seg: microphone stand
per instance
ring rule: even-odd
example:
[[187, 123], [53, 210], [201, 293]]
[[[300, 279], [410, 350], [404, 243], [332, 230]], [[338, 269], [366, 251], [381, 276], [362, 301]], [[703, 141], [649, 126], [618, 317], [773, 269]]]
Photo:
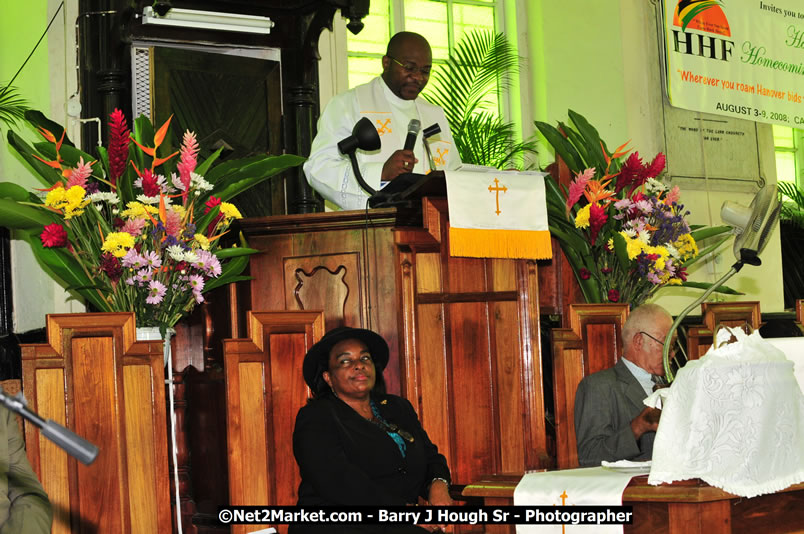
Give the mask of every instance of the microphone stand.
[[689, 306], [676, 318], [666, 336], [663, 348], [663, 363], [666, 380], [671, 384], [675, 377], [670, 367], [669, 350], [673, 334], [684, 318], [696, 307], [717, 289], [733, 276], [739, 272], [746, 263], [757, 266], [761, 264], [756, 251], [748, 249], [741, 249], [741, 259], [735, 263], [727, 273], [717, 281]]
[[28, 409], [21, 393], [15, 396], [8, 396], [0, 387], [0, 402], [13, 412], [20, 415], [40, 429], [42, 434], [68, 453], [86, 465], [90, 465], [95, 459], [99, 451], [98, 447], [52, 420], [45, 420], [37, 414]]

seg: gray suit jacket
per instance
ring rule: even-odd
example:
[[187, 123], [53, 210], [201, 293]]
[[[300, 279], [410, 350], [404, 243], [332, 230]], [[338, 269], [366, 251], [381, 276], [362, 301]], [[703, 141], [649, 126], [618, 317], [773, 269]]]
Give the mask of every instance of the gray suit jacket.
[[46, 493], [29, 464], [25, 451], [23, 438], [13, 413], [0, 405], [0, 534], [22, 533], [27, 534], [45, 534], [51, 532], [52, 516], [51, 506]]
[[579, 462], [582, 467], [600, 465], [601, 461], [615, 461], [624, 459], [638, 461], [651, 459], [655, 432], [645, 433], [637, 443], [629, 424], [646, 406], [641, 402], [647, 397], [644, 390], [620, 358], [614, 367], [595, 373], [584, 378], [579, 385], [575, 398], [574, 417]]

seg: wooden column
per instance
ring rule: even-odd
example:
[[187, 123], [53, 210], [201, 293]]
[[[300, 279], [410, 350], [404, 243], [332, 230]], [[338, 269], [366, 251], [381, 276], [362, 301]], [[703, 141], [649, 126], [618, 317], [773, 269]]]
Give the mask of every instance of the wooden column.
[[447, 457], [455, 484], [467, 484], [484, 473], [526, 470], [550, 464], [546, 443], [540, 351], [538, 284], [538, 269], [535, 261], [457, 258], [449, 255], [446, 199], [424, 199], [424, 228], [398, 228], [394, 231], [397, 250], [397, 280], [400, 308], [399, 331], [404, 357], [401, 361], [402, 394], [412, 402], [431, 439]]
[[[227, 434], [229, 457], [229, 502], [233, 505], [288, 505], [296, 503], [300, 478], [293, 454], [292, 437], [296, 414], [308, 397], [309, 391], [303, 379], [301, 371], [303, 358], [307, 351], [324, 333], [324, 317], [321, 311], [285, 311], [281, 312], [249, 312], [249, 338], [224, 340], [224, 358], [226, 378]], [[231, 527], [233, 534], [243, 534], [259, 529], [256, 525]], [[286, 533], [287, 525], [279, 529]]]
[[135, 319], [132, 313], [85, 313], [47, 316], [48, 344], [22, 345], [23, 387], [31, 409], [46, 419], [52, 419], [99, 446], [100, 452], [93, 465], [86, 466], [69, 457], [30, 425], [26, 425], [26, 443], [32, 464], [51, 500], [54, 511], [53, 533], [149, 533], [171, 531], [170, 502], [168, 483], [167, 442], [162, 342], [157, 341], [135, 342]]
[[569, 318], [570, 328], [553, 330], [552, 348], [554, 372], [554, 386], [555, 416], [557, 447], [556, 455], [558, 467], [563, 469], [578, 467], [577, 449], [574, 425], [574, 401], [578, 385], [584, 376], [613, 366], [622, 353], [622, 328], [628, 315], [629, 308], [627, 304], [577, 304], [569, 306]]

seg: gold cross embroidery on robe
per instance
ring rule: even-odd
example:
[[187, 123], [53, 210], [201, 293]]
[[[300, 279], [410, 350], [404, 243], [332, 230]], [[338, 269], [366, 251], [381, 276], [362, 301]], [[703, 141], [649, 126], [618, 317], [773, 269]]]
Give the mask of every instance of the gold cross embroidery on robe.
[[376, 119], [377, 127], [377, 131], [380, 136], [384, 135], [386, 133], [391, 133], [392, 131], [390, 124], [392, 120], [389, 118], [384, 120], [384, 121], [380, 119]]
[[434, 162], [436, 165], [443, 166], [445, 165], [445, 159], [450, 149], [446, 148], [442, 149], [437, 147], [436, 151], [438, 155], [434, 157]]

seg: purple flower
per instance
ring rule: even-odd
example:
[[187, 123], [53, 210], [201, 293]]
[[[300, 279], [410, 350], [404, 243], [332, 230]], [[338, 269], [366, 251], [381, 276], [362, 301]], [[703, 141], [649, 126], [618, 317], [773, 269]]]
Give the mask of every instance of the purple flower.
[[163, 299], [166, 292], [166, 289], [165, 285], [158, 281], [152, 280], [149, 284], [148, 296], [145, 301], [149, 304], [159, 304]]
[[125, 255], [122, 259], [122, 263], [123, 267], [130, 268], [139, 269], [145, 265], [145, 260], [140, 255], [135, 248], [131, 248]]
[[159, 268], [161, 265], [161, 259], [159, 255], [155, 251], [151, 251], [143, 254], [142, 259], [144, 260], [145, 264], [152, 268]]

